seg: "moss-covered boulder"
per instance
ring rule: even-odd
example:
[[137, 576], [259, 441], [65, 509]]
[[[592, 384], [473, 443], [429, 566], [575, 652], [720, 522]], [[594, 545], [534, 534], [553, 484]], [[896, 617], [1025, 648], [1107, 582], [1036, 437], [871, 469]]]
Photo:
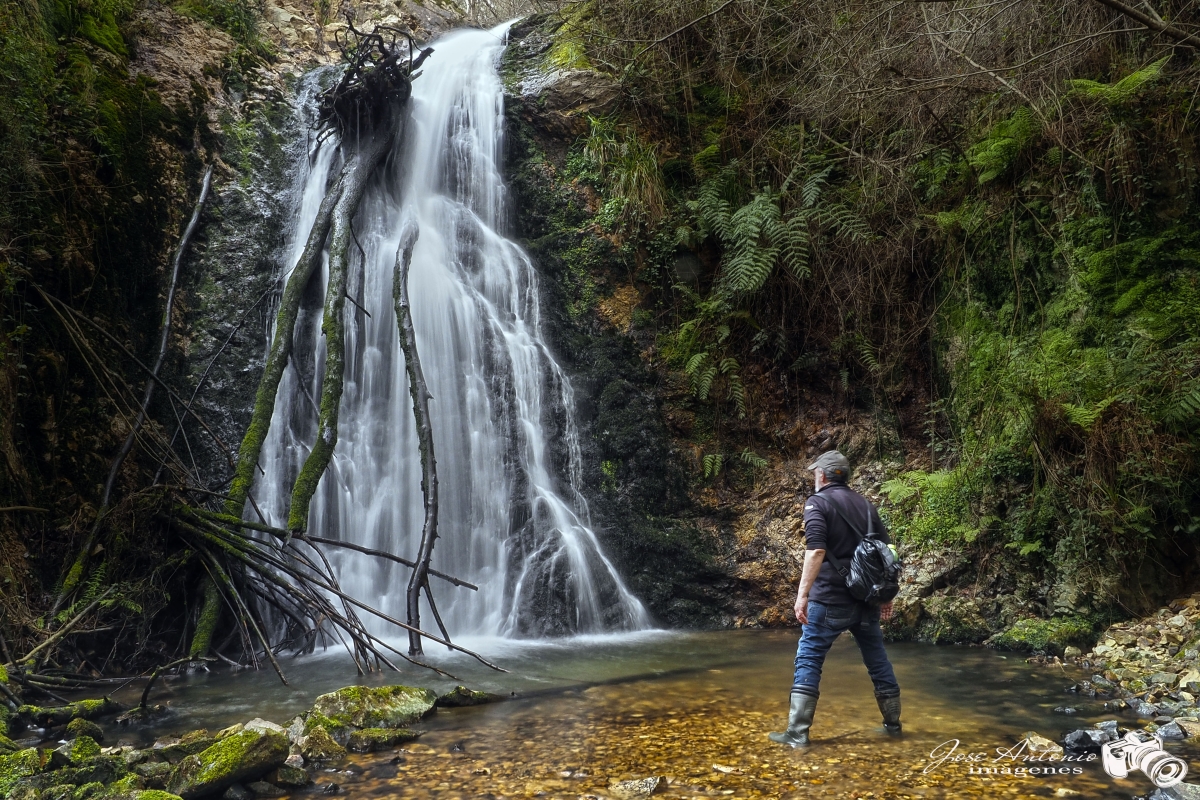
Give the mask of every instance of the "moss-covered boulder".
[[502, 696], [480, 691], [476, 691], [460, 685], [449, 692], [437, 697], [436, 706], [450, 708], [472, 706], [497, 702], [503, 700]]
[[92, 783], [110, 784], [125, 776], [129, 771], [122, 757], [109, 755], [97, 755], [86, 759], [79, 754], [71, 766], [48, 772], [26, 779], [27, 783], [44, 789], [56, 784], [69, 783], [77, 786]]
[[353, 732], [349, 735], [348, 748], [352, 751], [359, 753], [368, 753], [383, 750], [404, 742], [412, 741], [418, 738], [420, 734], [409, 729], [364, 728]]
[[326, 727], [332, 735], [336, 729], [355, 728], [395, 728], [408, 726], [434, 711], [437, 695], [426, 689], [398, 685], [385, 687], [350, 686], [318, 697], [315, 702], [310, 717]]
[[166, 789], [175, 768], [170, 762], [160, 761], [148, 761], [137, 764], [133, 769], [134, 773], [142, 779], [145, 788], [158, 789]]
[[51, 753], [51, 761], [54, 766], [76, 766], [84, 763], [100, 754], [100, 747], [91, 737], [84, 735], [65, 743]]
[[172, 764], [179, 764], [185, 757], [200, 753], [212, 746], [218, 740], [205, 729], [199, 729], [188, 733], [176, 741], [165, 743], [159, 746], [157, 742], [154, 750], [160, 758], [164, 759]]
[[1020, 620], [1006, 630], [988, 639], [985, 644], [995, 648], [1025, 652], [1041, 652], [1061, 656], [1066, 646], [1090, 647], [1095, 636], [1095, 624], [1089, 618], [1072, 616], [1047, 619], [1031, 618]]
[[105, 736], [103, 729], [97, 723], [85, 718], [80, 717], [71, 720], [66, 727], [67, 738], [71, 739], [85, 736], [93, 740], [98, 743], [103, 743]]
[[45, 765], [43, 753], [35, 748], [28, 748], [6, 756], [0, 756], [0, 796], [8, 797], [11, 790], [15, 788], [20, 780], [39, 774]]
[[187, 800], [192, 800], [220, 793], [234, 784], [253, 780], [282, 765], [288, 756], [289, 744], [287, 737], [276, 732], [243, 731], [219, 741], [200, 753], [188, 756], [180, 762], [168, 783], [167, 790]]
[[93, 719], [120, 712], [124, 706], [106, 697], [104, 698], [78, 701], [59, 707], [46, 707], [25, 705], [18, 708], [17, 715], [20, 721], [27, 725], [46, 727], [65, 725], [74, 719]]
[[15, 753], [22, 748], [2, 733], [0, 733], [0, 755]]
[[306, 761], [315, 762], [323, 762], [335, 760], [345, 757], [347, 753], [346, 749], [330, 735], [324, 726], [319, 724], [309, 728], [307, 733], [298, 740], [301, 754]]

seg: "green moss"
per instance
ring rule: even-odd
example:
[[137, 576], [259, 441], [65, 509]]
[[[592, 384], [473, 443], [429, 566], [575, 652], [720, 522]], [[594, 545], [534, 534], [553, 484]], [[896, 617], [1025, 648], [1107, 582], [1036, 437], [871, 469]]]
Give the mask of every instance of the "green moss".
[[301, 744], [301, 752], [304, 758], [310, 761], [322, 762], [340, 759], [346, 755], [346, 749], [331, 736], [330, 729], [322, 724], [311, 724], [314, 717], [320, 717], [320, 715], [310, 714], [305, 726], [305, 734]]
[[67, 738], [72, 738], [87, 737], [98, 742], [104, 742], [104, 733], [102, 728], [92, 721], [82, 718], [77, 718], [72, 720], [68, 723], [66, 728]]
[[254, 731], [242, 731], [219, 741], [199, 754], [188, 756], [180, 762], [167, 788], [187, 799], [221, 792], [233, 784], [258, 777], [283, 763], [288, 754], [289, 744], [286, 736], [272, 731], [261, 733]]
[[472, 690], [465, 686], [456, 686], [456, 687], [448, 693], [438, 696], [436, 703], [437, 707], [456, 707], [471, 706], [491, 703], [503, 700], [501, 696], [482, 691]]
[[69, 752], [69, 757], [72, 763], [82, 763], [87, 760], [99, 755], [101, 749], [98, 743], [88, 735], [79, 735], [72, 743]]
[[330, 730], [351, 726], [357, 728], [389, 728], [406, 726], [432, 713], [438, 696], [430, 690], [405, 686], [374, 687], [352, 686], [317, 697], [309, 720], [318, 719]]
[[359, 753], [368, 753], [380, 751], [402, 743], [416, 740], [421, 734], [406, 728], [385, 729], [381, 728], [365, 728], [351, 732], [348, 742], [349, 750]]
[[9, 755], [0, 756], [0, 795], [6, 796], [10, 790], [14, 788], [20, 779], [30, 777], [42, 771], [43, 765], [43, 754], [37, 748], [28, 748]]
[[1019, 621], [1006, 630], [988, 640], [987, 644], [996, 648], [1029, 652], [1043, 652], [1060, 655], [1066, 646], [1072, 645], [1087, 648], [1094, 640], [1097, 625], [1093, 620], [1082, 617], [1061, 617], [1048, 619], [1029, 618]]

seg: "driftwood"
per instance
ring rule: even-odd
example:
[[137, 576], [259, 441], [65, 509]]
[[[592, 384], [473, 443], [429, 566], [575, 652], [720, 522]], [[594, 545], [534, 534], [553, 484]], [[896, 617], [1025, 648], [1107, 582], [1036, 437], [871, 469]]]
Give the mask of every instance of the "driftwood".
[[449, 639], [428, 586], [429, 566], [437, 534], [438, 512], [438, 483], [433, 434], [429, 411], [430, 394], [420, 363], [407, 286], [413, 250], [419, 234], [415, 221], [411, 217], [404, 220], [396, 257], [393, 279], [393, 295], [397, 321], [412, 401], [422, 468], [422, 488], [425, 514], [418, 554], [409, 582], [406, 595], [408, 623], [411, 627], [409, 635], [409, 653], [416, 656], [423, 652], [420, 633], [420, 597], [423, 590], [444, 638]]

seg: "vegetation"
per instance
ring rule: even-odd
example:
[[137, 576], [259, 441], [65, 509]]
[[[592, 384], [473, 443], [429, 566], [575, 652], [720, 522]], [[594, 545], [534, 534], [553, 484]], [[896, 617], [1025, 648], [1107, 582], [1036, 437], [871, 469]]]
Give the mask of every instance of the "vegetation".
[[[920, 547], [951, 543], [996, 555], [1071, 592], [1079, 607], [1141, 607], [1178, 588], [1187, 575], [1169, 566], [1193, 560], [1200, 531], [1197, 437], [1200, 404], [1195, 91], [1197, 76], [1191, 50], [1096, 3], [1063, 7], [1031, 0], [1009, 5], [888, 5], [780, 1], [639, 4], [624, 0], [571, 5], [572, 36], [584, 42], [587, 62], [618, 76], [630, 101], [614, 119], [594, 120], [583, 150], [605, 205], [623, 209], [613, 228], [621, 248], [638, 253], [638, 275], [657, 314], [658, 350], [688, 381], [697, 413], [714, 420], [700, 478], [712, 479], [729, 453], [761, 451], [775, 384], [790, 379], [822, 390], [842, 420], [865, 418], [896, 431], [856, 458], [906, 461], [909, 467], [885, 484], [893, 527]], [[1186, 30], [1200, 22], [1191, 6], [1167, 1], [1155, 10]], [[695, 281], [681, 280], [673, 265], [688, 256], [710, 266]]]

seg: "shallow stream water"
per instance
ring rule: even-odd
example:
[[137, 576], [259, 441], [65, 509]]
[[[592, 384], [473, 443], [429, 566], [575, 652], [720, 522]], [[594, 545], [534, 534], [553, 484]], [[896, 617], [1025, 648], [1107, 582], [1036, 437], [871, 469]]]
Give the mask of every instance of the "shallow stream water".
[[[515, 698], [493, 705], [441, 711], [421, 724], [423, 738], [394, 751], [353, 758], [337, 772], [318, 775], [318, 786], [338, 783], [344, 796], [369, 798], [606, 797], [612, 781], [662, 775], [670, 781], [664, 797], [848, 797], [863, 798], [1040, 797], [1129, 798], [1155, 789], [1141, 774], [1119, 781], [1105, 775], [1099, 760], [1079, 765], [1082, 774], [978, 776], [960, 762], [929, 769], [931, 750], [958, 739], [960, 752], [985, 752], [991, 767], [1048, 767], [1048, 763], [992, 762], [998, 748], [1010, 749], [1031, 729], [1051, 738], [1115, 715], [1064, 690], [1083, 676], [1067, 670], [1026, 664], [1020, 656], [984, 649], [900, 643], [888, 646], [903, 690], [905, 734], [896, 740], [882, 733], [869, 679], [851, 639], [839, 639], [826, 665], [811, 749], [796, 752], [768, 742], [765, 734], [784, 725], [795, 637], [792, 632], [724, 631], [701, 633], [650, 632], [534, 643], [493, 640], [465, 641], [510, 671], [498, 674], [461, 655], [429, 654], [460, 680], [443, 680], [424, 670], [368, 676], [361, 683], [408, 683], [446, 691], [458, 682]], [[315, 695], [358, 681], [349, 659], [333, 653], [283, 662], [292, 686], [284, 688], [271, 671], [203, 674], [165, 681], [153, 699], [174, 709], [171, 717], [155, 729], [137, 732], [143, 742], [154, 735], [203, 727], [214, 729], [260, 716], [283, 724], [310, 706]], [[1200, 774], [1200, 751], [1173, 746], [1179, 756], [1195, 758], [1194, 767]], [[1064, 705], [1080, 709], [1069, 717], [1053, 710]], [[1126, 716], [1121, 726], [1140, 727], [1134, 717]]]

